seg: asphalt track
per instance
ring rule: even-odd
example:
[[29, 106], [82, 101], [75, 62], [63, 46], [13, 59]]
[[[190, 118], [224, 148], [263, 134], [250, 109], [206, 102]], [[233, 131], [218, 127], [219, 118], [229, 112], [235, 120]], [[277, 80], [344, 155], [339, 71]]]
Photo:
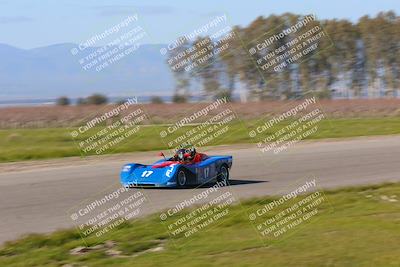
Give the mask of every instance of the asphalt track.
[[[400, 181], [400, 136], [388, 136], [384, 137], [371, 137], [351, 139], [303, 142], [277, 155], [270, 153], [262, 153], [253, 145], [224, 146], [210, 149], [206, 153], [213, 154], [230, 154], [234, 156], [234, 162], [231, 174], [231, 185], [229, 189], [240, 199], [273, 194], [282, 190], [295, 181], [301, 179], [316, 178], [318, 185], [324, 188], [332, 188], [353, 185]], [[41, 163], [0, 164], [0, 243], [14, 239], [25, 233], [36, 232], [49, 232], [60, 228], [73, 227], [73, 222], [68, 215], [68, 210], [84, 200], [98, 194], [112, 185], [116, 185], [121, 165], [126, 162], [139, 162], [150, 163], [158, 159], [154, 152], [145, 152], [91, 159], [64, 159]], [[169, 207], [191, 194], [205, 189], [145, 189], [146, 196], [151, 200], [151, 207], [146, 208], [143, 214], [153, 213]]]

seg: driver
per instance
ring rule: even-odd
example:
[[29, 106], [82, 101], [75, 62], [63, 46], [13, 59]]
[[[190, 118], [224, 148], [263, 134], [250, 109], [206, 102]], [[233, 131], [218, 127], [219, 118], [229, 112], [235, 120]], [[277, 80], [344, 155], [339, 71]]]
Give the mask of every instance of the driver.
[[206, 154], [200, 153], [198, 153], [194, 147], [189, 148], [191, 149], [178, 149], [173, 157], [173, 160], [176, 161], [192, 164], [195, 163], [197, 163], [207, 158]]
[[194, 161], [195, 158], [197, 154], [196, 149], [193, 147], [192, 147], [187, 151], [188, 153], [187, 160], [190, 162]]
[[194, 147], [192, 147], [191, 150], [191, 157], [190, 155], [191, 159], [191, 163], [197, 163], [202, 161], [203, 160], [207, 159], [209, 157], [206, 154], [202, 153], [198, 153]]
[[190, 154], [188, 150], [186, 149], [179, 149], [175, 152], [175, 156], [174, 154], [173, 159], [174, 161], [185, 162]]

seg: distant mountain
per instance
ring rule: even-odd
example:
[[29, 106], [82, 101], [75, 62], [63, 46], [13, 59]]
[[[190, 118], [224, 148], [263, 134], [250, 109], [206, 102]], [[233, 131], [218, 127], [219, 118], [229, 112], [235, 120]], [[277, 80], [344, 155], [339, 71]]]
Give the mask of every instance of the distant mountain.
[[70, 51], [78, 45], [66, 43], [26, 50], [17, 48], [0, 43], [0, 99], [33, 98], [50, 98], [65, 95], [76, 97], [88, 95], [95, 92], [100, 92], [110, 96], [143, 95], [157, 94], [166, 95], [172, 93], [174, 86], [174, 80], [164, 58], [159, 51], [162, 45], [142, 45], [135, 51], [100, 71], [96, 71], [94, 67], [86, 72], [78, 62], [81, 57], [96, 51], [96, 47], [87, 48], [83, 53], [73, 56]]

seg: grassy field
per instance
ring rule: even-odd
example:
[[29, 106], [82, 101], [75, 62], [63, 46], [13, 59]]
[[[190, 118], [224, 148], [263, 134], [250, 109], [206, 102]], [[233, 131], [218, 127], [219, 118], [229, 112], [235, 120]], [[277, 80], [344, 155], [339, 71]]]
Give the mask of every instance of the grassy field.
[[[117, 106], [111, 104], [109, 105], [94, 105], [64, 106], [50, 105], [30, 107], [8, 107], [0, 108], [0, 128], [22, 128], [65, 127], [78, 124], [92, 116], [98, 116]], [[400, 99], [396, 98], [382, 98], [380, 99], [343, 99], [327, 100], [321, 99], [317, 102], [329, 118], [369, 118], [398, 117], [400, 114]], [[243, 120], [249, 120], [256, 119], [265, 114], [272, 116], [279, 115], [288, 110], [288, 106], [293, 106], [301, 103], [304, 99], [296, 100], [267, 100], [263, 101], [242, 103], [238, 102], [232, 102], [223, 107], [228, 107], [234, 111]], [[197, 111], [211, 103], [207, 103], [153, 104], [140, 104], [139, 98], [139, 106], [135, 105], [131, 107], [130, 111], [142, 106], [148, 117], [149, 123], [153, 124], [162, 123], [171, 123], [176, 121], [187, 115], [192, 111]]]
[[[227, 216], [219, 226], [198, 232], [188, 240], [183, 236], [172, 240], [161, 223], [157, 215], [126, 223], [99, 239], [88, 240], [89, 245], [114, 241], [113, 250], [122, 253], [118, 256], [109, 256], [109, 250], [105, 245], [80, 255], [71, 255], [70, 250], [84, 244], [75, 230], [62, 230], [49, 235], [34, 234], [16, 241], [10, 242], [0, 249], [0, 266], [61, 266], [66, 263], [72, 266], [189, 266], [319, 266], [370, 266], [379, 267], [400, 266], [400, 184], [384, 184], [382, 185], [348, 188], [325, 192], [325, 196], [330, 202], [323, 202], [319, 207], [320, 212], [309, 221], [303, 223], [295, 231], [282, 235], [277, 242], [265, 243], [251, 225], [244, 210], [261, 207], [273, 199], [269, 197], [244, 202], [240, 205], [234, 205], [230, 207], [233, 216]], [[272, 210], [271, 217], [279, 211]], [[161, 248], [157, 251], [150, 251], [156, 247]]]
[[[0, 162], [8, 162], [25, 160], [55, 158], [97, 154], [92, 151], [88, 153], [83, 153], [78, 147], [78, 143], [86, 139], [89, 135], [79, 136], [75, 141], [70, 134], [75, 129], [61, 128], [41, 128], [37, 129], [8, 129], [0, 130]], [[321, 121], [318, 125], [318, 131], [305, 139], [336, 138], [377, 135], [400, 134], [400, 120], [395, 117], [389, 117], [387, 118], [362, 118], [354, 119], [350, 118], [336, 119], [326, 119]], [[116, 153], [153, 150], [166, 149], [166, 142], [160, 136], [160, 132], [167, 128], [162, 126], [149, 126], [143, 128], [137, 133], [131, 136], [111, 149], [104, 152], [105, 154], [112, 153]], [[230, 124], [229, 130], [225, 135], [206, 145], [232, 144], [239, 143], [249, 143], [257, 141], [249, 137], [248, 127], [255, 123], [255, 120], [246, 122], [246, 124], [237, 122]], [[284, 126], [285, 122], [268, 130], [265, 135], [275, 132]], [[184, 127], [184, 131], [189, 131], [191, 127]]]

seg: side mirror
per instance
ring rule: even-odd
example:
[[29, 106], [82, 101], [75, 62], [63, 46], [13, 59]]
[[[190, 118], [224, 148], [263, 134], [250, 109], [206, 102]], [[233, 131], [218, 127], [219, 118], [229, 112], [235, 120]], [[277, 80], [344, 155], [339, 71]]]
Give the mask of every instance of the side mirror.
[[159, 151], [158, 156], [161, 156], [165, 158], [163, 159], [166, 159], [164, 154], [162, 153], [164, 152], [160, 152]]

